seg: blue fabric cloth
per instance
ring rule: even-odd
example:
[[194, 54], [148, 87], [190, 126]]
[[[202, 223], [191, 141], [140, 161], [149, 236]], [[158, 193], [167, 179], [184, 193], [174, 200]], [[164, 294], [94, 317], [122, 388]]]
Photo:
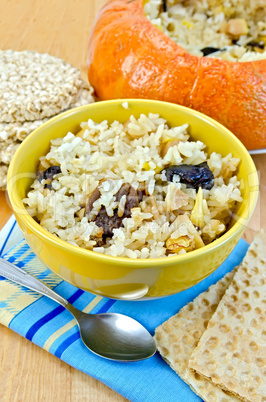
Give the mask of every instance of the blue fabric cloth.
[[[143, 361], [132, 363], [123, 363], [108, 361], [91, 353], [83, 344], [79, 335], [78, 328], [69, 312], [48, 298], [14, 284], [0, 277], [0, 322], [77, 369], [99, 380], [131, 401], [136, 402], [180, 402], [195, 402], [201, 400], [178, 376], [157, 353], [151, 358]], [[14, 263], [45, 282], [79, 309], [94, 313], [103, 312], [118, 312], [134, 318], [140, 322], [153, 334], [156, 327], [175, 314], [185, 305], [225, 275], [241, 262], [249, 246], [245, 241], [241, 240], [227, 259], [213, 274], [195, 286], [176, 295], [156, 300], [132, 302], [116, 301], [92, 295], [63, 281], [52, 273], [43, 265], [31, 251], [26, 242], [23, 240], [4, 255], [4, 258]], [[11, 232], [8, 240], [13, 237]]]

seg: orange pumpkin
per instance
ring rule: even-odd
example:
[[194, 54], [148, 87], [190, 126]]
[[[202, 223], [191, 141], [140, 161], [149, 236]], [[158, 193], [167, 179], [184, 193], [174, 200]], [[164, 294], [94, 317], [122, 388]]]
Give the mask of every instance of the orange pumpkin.
[[223, 124], [235, 134], [244, 144], [249, 149], [253, 149], [266, 147], [266, 60], [240, 63], [236, 62], [230, 62], [215, 58], [198, 57], [190, 54], [152, 24], [145, 16], [143, 10], [143, 0], [109, 0], [102, 9], [96, 21], [89, 40], [88, 51], [88, 79], [95, 89], [96, 94], [101, 100], [119, 98], [142, 98], [157, 99], [180, 104], [197, 110], [208, 115]]

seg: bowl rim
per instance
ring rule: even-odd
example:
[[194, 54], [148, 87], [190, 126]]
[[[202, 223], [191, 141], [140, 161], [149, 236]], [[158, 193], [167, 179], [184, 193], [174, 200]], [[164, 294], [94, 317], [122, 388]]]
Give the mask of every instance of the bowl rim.
[[[67, 250], [75, 254], [79, 254], [92, 260], [101, 261], [110, 265], [114, 265], [121, 266], [126, 264], [136, 268], [151, 268], [155, 266], [169, 266], [184, 263], [188, 260], [192, 261], [200, 255], [213, 251], [227, 243], [246, 227], [253, 213], [257, 203], [259, 190], [259, 181], [256, 167], [248, 151], [240, 140], [229, 130], [224, 126], [210, 117], [193, 109], [173, 103], [158, 100], [144, 99], [125, 98], [123, 99], [106, 100], [89, 104], [68, 110], [53, 117], [31, 132], [16, 151], [11, 161], [8, 172], [7, 181], [7, 190], [12, 208], [14, 213], [20, 215], [20, 219], [30, 230], [50, 244], [59, 247], [62, 251]], [[193, 250], [185, 254], [154, 258], [147, 258], [147, 259], [113, 256], [103, 254], [77, 246], [71, 244], [57, 237], [44, 228], [33, 219], [27, 211], [22, 201], [16, 192], [12, 191], [11, 184], [12, 177], [16, 175], [16, 170], [17, 156], [23, 153], [24, 149], [38, 133], [52, 125], [55, 122], [76, 113], [77, 111], [95, 108], [100, 104], [121, 104], [125, 102], [132, 103], [152, 103], [156, 104], [164, 103], [181, 111], [191, 112], [202, 120], [221, 129], [226, 137], [230, 137], [237, 145], [241, 154], [244, 154], [246, 160], [253, 175], [253, 180], [252, 187], [255, 191], [250, 192], [249, 202], [243, 212], [230, 229], [209, 244], [201, 248]], [[23, 210], [23, 216], [18, 212]], [[244, 220], [245, 224], [239, 221]]]

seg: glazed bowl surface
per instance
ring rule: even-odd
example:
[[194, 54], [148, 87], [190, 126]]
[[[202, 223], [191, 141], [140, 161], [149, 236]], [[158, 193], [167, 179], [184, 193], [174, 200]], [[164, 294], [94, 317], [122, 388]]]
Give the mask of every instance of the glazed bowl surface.
[[[11, 204], [18, 223], [28, 243], [36, 255], [54, 272], [65, 280], [78, 287], [99, 295], [116, 299], [131, 300], [141, 300], [168, 296], [182, 291], [196, 284], [212, 273], [229, 255], [239, 240], [254, 211], [258, 196], [258, 178], [256, 169], [252, 159], [244, 146], [231, 132], [214, 120], [196, 111], [174, 104], [159, 101], [138, 99], [117, 100], [98, 102], [67, 111], [49, 120], [29, 135], [20, 146], [12, 159], [8, 175], [8, 192]], [[207, 145], [207, 153], [216, 152], [224, 156], [230, 153], [240, 160], [237, 176], [239, 180], [243, 202], [238, 205], [232, 217], [230, 225], [223, 235], [208, 245], [181, 255], [152, 259], [135, 259], [107, 256], [72, 245], [51, 234], [37, 223], [28, 213], [22, 201], [26, 196], [36, 175], [39, 158], [47, 153], [51, 139], [63, 137], [70, 131], [75, 134], [80, 130], [80, 123], [89, 119], [99, 122], [106, 120], [110, 123], [116, 120], [124, 124], [132, 114], [137, 118], [142, 113], [157, 113], [166, 120], [171, 127], [189, 123], [191, 139], [201, 141]], [[123, 106], [124, 102], [128, 102], [128, 109]]]

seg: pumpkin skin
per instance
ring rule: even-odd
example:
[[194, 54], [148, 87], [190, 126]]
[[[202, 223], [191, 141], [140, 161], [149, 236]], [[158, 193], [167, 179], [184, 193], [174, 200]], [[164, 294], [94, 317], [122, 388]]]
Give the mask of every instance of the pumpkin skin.
[[156, 99], [180, 104], [199, 111], [218, 121], [234, 133], [244, 144], [249, 150], [266, 147], [266, 60], [260, 60], [252, 62], [230, 62], [215, 58], [199, 57], [190, 54], [152, 24], [145, 16], [143, 10], [143, 0], [109, 0], [101, 10], [95, 23], [89, 40], [87, 64], [89, 80], [100, 100], [120, 98], [139, 98]]

